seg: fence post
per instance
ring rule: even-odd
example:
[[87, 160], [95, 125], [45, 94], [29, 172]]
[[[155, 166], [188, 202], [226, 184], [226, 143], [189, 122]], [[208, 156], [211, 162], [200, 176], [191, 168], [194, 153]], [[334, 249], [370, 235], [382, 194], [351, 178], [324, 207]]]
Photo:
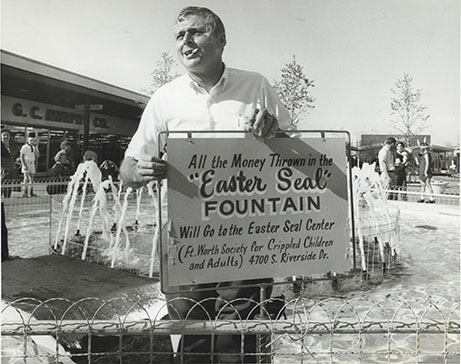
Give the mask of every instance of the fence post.
[[[271, 340], [271, 334], [270, 333], [266, 334], [256, 334], [256, 348], [257, 352], [256, 359], [256, 363], [261, 364], [268, 363], [272, 363], [271, 356], [272, 348], [270, 344]], [[270, 318], [267, 314], [265, 308], [265, 304], [264, 302], [266, 298], [266, 286], [263, 282], [260, 286], [260, 310], [259, 314], [255, 315], [255, 319], [266, 319]]]

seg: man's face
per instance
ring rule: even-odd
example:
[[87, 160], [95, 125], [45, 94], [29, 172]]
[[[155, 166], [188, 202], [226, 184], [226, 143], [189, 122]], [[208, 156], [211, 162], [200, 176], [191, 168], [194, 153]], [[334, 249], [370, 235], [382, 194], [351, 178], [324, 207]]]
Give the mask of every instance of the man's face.
[[403, 152], [404, 148], [402, 144], [398, 144], [397, 146], [397, 150], [399, 153]]
[[32, 137], [28, 137], [28, 144], [33, 145], [37, 144], [36, 143], [36, 139]]
[[221, 61], [222, 51], [225, 44], [224, 38], [217, 38], [212, 33], [212, 27], [204, 17], [193, 15], [189, 15], [175, 25], [175, 33], [177, 53], [180, 61], [187, 71], [194, 72], [206, 73], [210, 66]]
[[10, 141], [10, 134], [8, 132], [4, 132], [1, 134], [2, 140], [2, 142], [7, 143]]
[[384, 146], [386, 150], [391, 150], [393, 146], [393, 144], [384, 143]]

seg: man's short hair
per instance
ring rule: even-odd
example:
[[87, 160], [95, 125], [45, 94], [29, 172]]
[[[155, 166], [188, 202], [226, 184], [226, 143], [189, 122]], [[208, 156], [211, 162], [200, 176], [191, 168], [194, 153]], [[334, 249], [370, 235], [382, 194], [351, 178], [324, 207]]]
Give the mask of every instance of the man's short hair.
[[204, 7], [189, 6], [182, 9], [176, 18], [176, 22], [180, 22], [184, 20], [186, 16], [192, 15], [201, 16], [205, 18], [212, 28], [212, 34], [216, 37], [223, 35], [225, 40], [225, 29], [222, 21], [219, 16], [209, 9]]
[[6, 133], [10, 135], [11, 137], [11, 131], [8, 129], [3, 129], [2, 131], [1, 129], [1, 134]]
[[396, 139], [393, 137], [389, 137], [385, 140], [384, 144], [391, 145], [397, 144], [396, 143]]
[[423, 149], [428, 149], [430, 148], [430, 144], [426, 142], [424, 142], [420, 144], [420, 148]]
[[71, 147], [71, 143], [67, 140], [64, 140], [60, 143], [60, 147], [61, 149], [65, 147], [66, 146]]

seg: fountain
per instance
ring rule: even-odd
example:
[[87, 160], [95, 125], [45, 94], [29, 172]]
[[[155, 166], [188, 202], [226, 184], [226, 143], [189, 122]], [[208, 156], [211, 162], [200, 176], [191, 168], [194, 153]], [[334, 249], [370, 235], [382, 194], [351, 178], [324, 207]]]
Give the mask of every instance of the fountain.
[[134, 190], [130, 187], [126, 188], [120, 183], [115, 183], [110, 175], [106, 180], [102, 181], [102, 175], [96, 163], [90, 160], [80, 164], [68, 185], [66, 196], [56, 195], [52, 196], [50, 240], [51, 250], [55, 253], [102, 264], [115, 268], [132, 271], [138, 274], [153, 277], [159, 270], [157, 247], [158, 236], [155, 232], [157, 218], [156, 187], [152, 181], [148, 186]]
[[[158, 233], [156, 226], [158, 213], [157, 190], [153, 181], [145, 187], [138, 189], [126, 188], [120, 183], [114, 183], [110, 176], [105, 181], [101, 181], [101, 173], [94, 161], [87, 161], [79, 165], [68, 186], [66, 196], [54, 196], [52, 200], [51, 222], [52, 250], [56, 253], [103, 264], [113, 268], [120, 268], [151, 277], [159, 272], [159, 260], [157, 251]], [[352, 173], [356, 238], [356, 245], [359, 255], [361, 270], [369, 275], [378, 267], [380, 273], [396, 261], [400, 251], [399, 230], [399, 210], [389, 204], [379, 176], [375, 171], [375, 165], [365, 163], [362, 168], [354, 167]]]
[[[387, 194], [384, 190], [380, 176], [375, 171], [375, 163], [372, 164], [364, 163], [362, 168], [353, 167], [352, 172], [354, 200], [354, 206], [356, 237], [358, 241], [358, 249], [360, 253], [360, 258], [361, 268], [363, 272], [369, 271], [377, 262], [381, 264], [383, 269], [389, 268], [390, 263], [395, 262], [400, 251], [399, 223], [400, 215], [399, 209], [388, 204]], [[379, 255], [374, 254], [375, 250]]]

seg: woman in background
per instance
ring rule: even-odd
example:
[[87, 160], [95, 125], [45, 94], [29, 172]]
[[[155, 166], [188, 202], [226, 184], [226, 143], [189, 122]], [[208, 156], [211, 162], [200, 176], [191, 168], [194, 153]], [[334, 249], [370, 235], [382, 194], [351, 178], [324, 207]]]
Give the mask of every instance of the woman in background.
[[[424, 142], [420, 145], [422, 154], [420, 158], [419, 169], [419, 175], [421, 183], [421, 199], [416, 202], [421, 203], [425, 202], [428, 203], [436, 203], [433, 196], [433, 192], [431, 184], [432, 174], [432, 168], [431, 166], [432, 162], [432, 158], [430, 152], [430, 147], [428, 143]], [[425, 194], [430, 198], [427, 200], [425, 200]]]
[[[406, 191], [407, 187], [407, 168], [410, 164], [410, 154], [405, 148], [405, 144], [400, 140], [396, 145], [396, 150], [394, 162], [395, 167], [396, 179], [396, 189], [399, 191]], [[407, 194], [401, 193], [402, 200], [407, 201]]]

